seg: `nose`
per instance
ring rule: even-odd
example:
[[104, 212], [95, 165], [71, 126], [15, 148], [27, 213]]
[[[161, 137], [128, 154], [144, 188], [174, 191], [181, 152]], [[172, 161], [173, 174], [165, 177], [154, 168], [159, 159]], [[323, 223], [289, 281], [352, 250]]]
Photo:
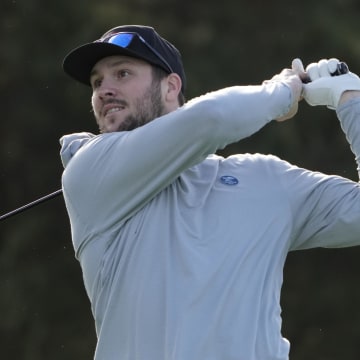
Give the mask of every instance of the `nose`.
[[115, 97], [117, 92], [117, 90], [115, 86], [111, 80], [107, 79], [103, 79], [100, 86], [97, 88], [99, 98], [104, 99], [111, 97]]

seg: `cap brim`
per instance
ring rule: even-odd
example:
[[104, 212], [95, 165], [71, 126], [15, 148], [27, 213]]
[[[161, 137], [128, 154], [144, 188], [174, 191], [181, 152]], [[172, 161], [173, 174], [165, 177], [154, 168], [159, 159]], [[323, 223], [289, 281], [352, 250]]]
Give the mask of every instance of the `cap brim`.
[[135, 52], [129, 49], [120, 47], [116, 45], [107, 43], [98, 42], [85, 44], [79, 47], [70, 52], [64, 59], [63, 66], [64, 71], [73, 78], [82, 83], [90, 86], [90, 73], [97, 62], [103, 58], [115, 55], [124, 55], [142, 59], [151, 63], [155, 63], [154, 59], [146, 58], [144, 55], [140, 56]]

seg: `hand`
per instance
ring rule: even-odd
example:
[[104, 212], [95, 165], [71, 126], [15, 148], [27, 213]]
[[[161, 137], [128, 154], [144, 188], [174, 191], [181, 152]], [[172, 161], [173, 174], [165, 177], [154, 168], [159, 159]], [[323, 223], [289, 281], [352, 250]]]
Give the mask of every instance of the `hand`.
[[307, 103], [313, 106], [320, 105], [325, 105], [331, 109], [336, 109], [339, 104], [342, 94], [350, 90], [360, 90], [360, 78], [356, 75], [350, 72], [342, 75], [332, 76], [332, 74], [336, 71], [339, 60], [335, 58], [330, 59], [323, 59], [316, 63], [312, 63], [308, 65], [305, 73], [301, 60], [297, 59], [293, 60], [293, 68], [305, 82], [311, 81], [303, 85], [303, 96]]
[[284, 69], [281, 73], [276, 75], [270, 80], [264, 82], [264, 83], [273, 82], [281, 82], [287, 85], [290, 89], [292, 93], [292, 103], [288, 112], [284, 115], [276, 119], [276, 121], [284, 121], [293, 117], [297, 113], [298, 109], [298, 103], [301, 99], [302, 87], [302, 82], [298, 74], [291, 69]]

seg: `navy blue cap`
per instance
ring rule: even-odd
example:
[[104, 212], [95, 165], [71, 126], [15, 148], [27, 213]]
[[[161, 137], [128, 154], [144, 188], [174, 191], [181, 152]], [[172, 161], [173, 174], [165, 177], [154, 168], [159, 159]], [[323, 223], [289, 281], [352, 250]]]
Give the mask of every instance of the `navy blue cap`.
[[[125, 55], [141, 59], [153, 65], [158, 66], [168, 73], [173, 72], [178, 74], [182, 81], [182, 92], [184, 93], [186, 82], [185, 73], [180, 53], [175, 46], [165, 39], [160, 36], [152, 27], [140, 25], [126, 25], [113, 28], [101, 36], [101, 38], [91, 43], [85, 44], [76, 48], [66, 55], [63, 62], [63, 68], [66, 73], [76, 80], [86, 85], [90, 85], [90, 74], [92, 69], [98, 61], [107, 56], [120, 55]], [[138, 39], [134, 39], [128, 47], [122, 47], [112, 43], [108, 43], [106, 40], [119, 33], [128, 33], [126, 32], [139, 35]], [[144, 44], [144, 40], [149, 46]]]

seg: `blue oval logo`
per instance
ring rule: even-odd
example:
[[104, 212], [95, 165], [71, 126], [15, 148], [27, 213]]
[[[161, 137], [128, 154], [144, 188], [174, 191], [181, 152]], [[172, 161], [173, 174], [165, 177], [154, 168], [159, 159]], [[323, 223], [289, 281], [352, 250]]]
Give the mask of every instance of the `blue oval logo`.
[[223, 177], [222, 175], [220, 179], [221, 183], [222, 183], [226, 185], [237, 185], [239, 181], [238, 180], [236, 177], [229, 175], [224, 175]]

